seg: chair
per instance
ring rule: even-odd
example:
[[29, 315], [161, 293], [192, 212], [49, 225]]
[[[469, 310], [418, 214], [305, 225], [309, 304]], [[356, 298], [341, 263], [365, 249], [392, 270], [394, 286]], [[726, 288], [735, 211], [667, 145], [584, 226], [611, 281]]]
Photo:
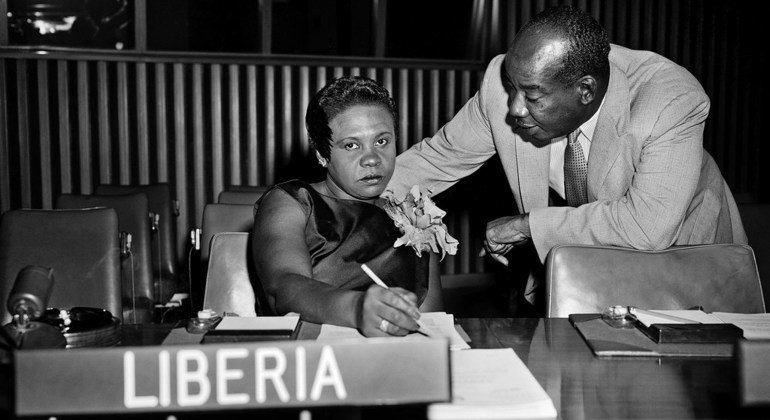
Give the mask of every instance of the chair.
[[209, 261], [210, 245], [213, 237], [219, 232], [248, 232], [252, 230], [254, 219], [254, 205], [236, 204], [214, 204], [210, 203], [204, 207], [203, 218], [200, 229], [193, 231], [193, 249], [198, 251], [197, 259], [191, 254], [191, 261], [190, 286], [192, 293], [193, 308], [201, 308], [202, 301], [200, 298], [205, 288], [207, 266]]
[[248, 204], [253, 206], [269, 188], [265, 186], [231, 186], [226, 190], [219, 193], [217, 202], [221, 204]]
[[687, 309], [701, 305], [708, 313], [716, 311], [746, 313], [766, 312], [754, 254], [749, 246], [733, 244], [714, 244], [674, 247], [660, 251], [645, 251], [623, 248], [580, 245], [564, 245], [553, 247], [546, 259], [546, 290], [545, 297], [547, 317], [565, 317], [573, 313], [596, 313], [611, 305], [628, 305], [654, 309]]
[[214, 235], [211, 242], [211, 253], [206, 278], [206, 282], [202, 308], [213, 310], [220, 314], [225, 312], [238, 314], [240, 316], [256, 316], [256, 299], [250, 278], [254, 275], [249, 263], [251, 259], [249, 251], [249, 233], [237, 232], [221, 232]]
[[96, 195], [121, 195], [139, 192], [144, 192], [147, 196], [150, 210], [154, 216], [151, 225], [153, 234], [151, 243], [153, 244], [151, 255], [154, 280], [160, 293], [159, 300], [165, 303], [179, 289], [178, 280], [179, 271], [177, 267], [177, 249], [176, 222], [175, 218], [178, 214], [178, 202], [172, 198], [170, 186], [166, 182], [146, 185], [98, 185], [95, 190]]
[[4, 324], [10, 321], [11, 317], [6, 307], [8, 296], [19, 271], [27, 265], [35, 265], [54, 268], [54, 287], [49, 303], [50, 307], [68, 308], [79, 306], [103, 308], [122, 320], [119, 237], [117, 212], [111, 207], [79, 210], [11, 210], [0, 216], [0, 323]]
[[123, 314], [124, 320], [135, 324], [151, 322], [154, 304], [160, 298], [159, 292], [155, 290], [152, 272], [151, 251], [151, 239], [150, 214], [147, 196], [143, 192], [123, 195], [84, 195], [64, 194], [57, 197], [55, 208], [60, 209], [78, 209], [98, 207], [109, 207], [117, 210], [119, 230], [131, 235], [131, 243], [126, 249], [121, 249], [122, 259], [122, 276]]

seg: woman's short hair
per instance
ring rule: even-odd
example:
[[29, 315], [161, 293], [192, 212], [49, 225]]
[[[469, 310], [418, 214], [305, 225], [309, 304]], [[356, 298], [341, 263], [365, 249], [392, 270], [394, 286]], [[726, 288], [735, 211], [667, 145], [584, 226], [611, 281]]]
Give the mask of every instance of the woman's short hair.
[[330, 154], [332, 133], [328, 123], [336, 116], [352, 106], [359, 105], [380, 105], [388, 111], [393, 118], [395, 133], [396, 137], [398, 132], [398, 114], [395, 102], [386, 88], [370, 78], [355, 76], [345, 76], [333, 80], [316, 93], [308, 105], [306, 116], [306, 127], [311, 145], [323, 157], [329, 160]]

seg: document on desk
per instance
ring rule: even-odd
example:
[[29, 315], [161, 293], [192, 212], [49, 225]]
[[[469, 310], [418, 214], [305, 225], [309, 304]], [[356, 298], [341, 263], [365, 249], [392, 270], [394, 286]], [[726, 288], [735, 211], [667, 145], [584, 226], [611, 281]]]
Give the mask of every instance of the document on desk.
[[555, 418], [557, 414], [553, 402], [528, 369], [511, 348], [504, 349], [475, 349], [451, 352], [451, 374], [453, 397], [452, 403], [443, 403], [431, 404], [428, 409], [428, 418], [434, 420], [457, 419], [536, 419]]
[[743, 330], [744, 338], [748, 340], [761, 339], [770, 339], [770, 314], [766, 313], [752, 314], [731, 313], [719, 312], [715, 312], [711, 314], [717, 317], [724, 322], [732, 324]]
[[293, 331], [296, 327], [299, 321], [299, 316], [271, 316], [249, 317], [228, 317], [222, 319], [215, 329], [218, 331], [275, 331], [284, 330]]
[[[470, 347], [460, 335], [455, 327], [453, 315], [443, 312], [427, 312], [422, 314], [420, 320], [426, 328], [427, 332], [430, 336], [445, 337], [449, 340], [449, 345], [451, 350], [456, 350], [469, 349]], [[366, 339], [354, 328], [323, 324], [317, 340], [322, 341], [333, 341], [343, 339]], [[396, 338], [400, 340], [422, 340], [428, 338], [419, 334], [414, 333], [407, 336]]]
[[[720, 324], [725, 323], [732, 324], [743, 330], [743, 334], [744, 338], [749, 340], [758, 339], [770, 339], [770, 314], [766, 313], [751, 314], [720, 312], [706, 313], [699, 310], [655, 310], [653, 311], [645, 311], [653, 314], [636, 314], [639, 321], [648, 326], [654, 323], [684, 323], [684, 321], [679, 322], [671, 320], [665, 316], [671, 316], [705, 324]], [[662, 317], [656, 317], [655, 313], [665, 315]]]

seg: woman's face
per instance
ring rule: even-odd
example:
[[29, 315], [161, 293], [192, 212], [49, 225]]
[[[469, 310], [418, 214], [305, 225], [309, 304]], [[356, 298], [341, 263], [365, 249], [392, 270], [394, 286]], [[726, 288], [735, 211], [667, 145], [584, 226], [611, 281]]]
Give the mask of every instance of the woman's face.
[[330, 156], [326, 181], [331, 192], [339, 198], [366, 201], [374, 200], [383, 192], [392, 176], [395, 165], [396, 151], [394, 121], [389, 111], [381, 105], [353, 105], [337, 115], [330, 121], [329, 126], [332, 132]]

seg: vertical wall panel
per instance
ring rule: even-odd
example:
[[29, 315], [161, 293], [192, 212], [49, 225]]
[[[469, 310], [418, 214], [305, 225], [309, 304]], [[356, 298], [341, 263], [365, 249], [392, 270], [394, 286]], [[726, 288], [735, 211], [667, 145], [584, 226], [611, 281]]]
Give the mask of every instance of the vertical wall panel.
[[230, 174], [228, 184], [233, 185], [241, 185], [242, 181], [241, 141], [240, 118], [241, 118], [240, 109], [239, 84], [240, 84], [239, 75], [239, 65], [229, 65], [229, 119], [230, 123], [229, 130], [229, 159], [227, 165], [230, 169]]
[[129, 133], [128, 74], [127, 63], [117, 63], [117, 84], [118, 88], [117, 93], [118, 131], [118, 145], [119, 179], [121, 185], [126, 185], [132, 183], [131, 172], [131, 143], [129, 139]]
[[305, 125], [305, 115], [310, 99], [310, 85], [309, 66], [300, 66], [299, 71], [299, 106], [295, 116], [297, 127], [298, 136], [300, 141], [300, 150], [302, 155], [306, 155], [309, 151], [309, 147], [307, 131]]
[[281, 155], [280, 164], [285, 165], [290, 163], [293, 146], [292, 123], [292, 98], [293, 94], [292, 79], [292, 72], [290, 66], [281, 66], [281, 95], [282, 99], [281, 128]]
[[171, 154], [175, 157], [174, 163], [175, 171], [174, 181], [176, 197], [180, 204], [177, 222], [177, 257], [182, 260], [184, 253], [182, 244], [186, 241], [188, 230], [194, 226], [198, 226], [197, 221], [190, 218], [189, 205], [189, 198], [187, 182], [187, 155], [186, 146], [188, 141], [186, 128], [187, 114], [186, 110], [185, 69], [184, 64], [173, 64], [173, 73], [174, 123], [175, 134], [174, 139], [174, 149]]
[[138, 180], [139, 184], [148, 184], [150, 180], [150, 154], [149, 135], [150, 129], [148, 119], [148, 92], [147, 65], [144, 63], [136, 63], [136, 135], [138, 150]]
[[422, 137], [424, 130], [424, 86], [423, 69], [414, 69], [414, 83], [412, 87], [412, 93], [414, 96], [413, 123], [413, 131], [411, 135], [412, 137], [408, 139], [410, 145], [415, 143], [422, 139]]
[[11, 60], [0, 59], [0, 212], [4, 212], [12, 208], [11, 197], [11, 174], [9, 162], [9, 147], [11, 140], [9, 137], [7, 108], [8, 100], [6, 67], [6, 63]]
[[[437, 70], [430, 70], [429, 74], [430, 84], [429, 82], [430, 94], [430, 100], [428, 110], [429, 110], [430, 120], [429, 130], [431, 133], [437, 131], [439, 127], [440, 104], [439, 103], [440, 86], [439, 71]], [[420, 135], [420, 139], [425, 135], [424, 133]], [[415, 139], [416, 142], [419, 139]]]
[[255, 66], [249, 65], [247, 68], [247, 76], [248, 130], [248, 134], [247, 138], [248, 144], [248, 181], [250, 185], [259, 185], [260, 178], [258, 177], [260, 164], [258, 158], [258, 126], [257, 117], [259, 111], [257, 97], [257, 74]]
[[205, 157], [207, 154], [205, 148], [205, 134], [204, 122], [205, 120], [203, 100], [203, 64], [193, 64], [192, 69], [192, 98], [193, 144], [193, 167], [194, 193], [192, 202], [194, 219], [195, 223], [199, 224], [202, 219], [202, 208], [207, 199], [206, 192], [206, 187], [210, 184], [206, 182]]
[[[216, 198], [220, 192], [224, 189], [224, 183], [223, 179], [224, 171], [224, 160], [223, 145], [224, 137], [223, 133], [222, 108], [222, 78], [221, 65], [215, 64], [211, 66], [210, 73], [211, 145], [211, 186], [210, 194], [198, 196], [196, 202], [196, 206], [202, 206], [207, 202]], [[202, 79], [201, 82], [200, 90], [201, 104], [201, 121], [207, 120], [203, 115], [202, 96], [204, 88]], [[202, 160], [201, 173], [203, 177], [206, 171], [202, 169], [207, 164]], [[199, 213], [197, 211], [198, 220], [202, 220], [202, 208]], [[204, 141], [204, 137], [202, 132], [200, 139], [202, 144]], [[195, 80], [195, 87], [199, 86], [197, 77]], [[197, 102], [199, 94], [194, 93]], [[198, 143], [196, 140], [196, 147]]]
[[71, 193], [73, 189], [72, 174], [73, 172], [71, 154], [71, 135], [69, 117], [69, 90], [68, 86], [69, 78], [69, 74], [66, 60], [57, 61], [57, 90], [58, 108], [59, 134], [59, 155], [61, 186], [61, 193]]
[[265, 92], [263, 106], [265, 110], [265, 139], [273, 139], [273, 141], [265, 140], [265, 154], [264, 158], [265, 168], [265, 184], [269, 185], [273, 184], [275, 179], [274, 175], [275, 171], [276, 148], [275, 145], [276, 141], [275, 112], [275, 71], [274, 66], [268, 65], [265, 69]]
[[158, 62], [155, 66], [155, 122], [156, 128], [157, 178], [158, 182], [164, 183], [169, 181], [169, 165], [168, 142], [167, 116], [166, 81], [166, 65]]
[[[90, 108], [88, 80], [88, 63], [84, 61], [77, 61], [78, 110], [78, 122], [79, 144], [80, 157], [79, 161], [80, 167], [80, 192], [83, 194], [91, 194], [93, 186], [92, 171], [94, 166], [91, 151]], [[123, 143], [127, 148], [129, 143], [127, 137], [122, 139]]]
[[407, 69], [399, 69], [399, 91], [397, 100], [399, 104], [400, 119], [399, 126], [400, 134], [399, 132], [398, 151], [399, 153], [405, 151], [409, 145], [409, 130], [410, 110], [408, 105], [409, 103], [409, 93], [410, 89], [409, 84], [409, 73]]
[[110, 92], [110, 84], [108, 78], [107, 67], [107, 63], [103, 61], [98, 61], [97, 66], [98, 121], [99, 133], [99, 153], [100, 183], [105, 184], [109, 184], [113, 183], [112, 174], [112, 164], [111, 159], [113, 142], [111, 138], [110, 129], [110, 121], [111, 123], [109, 98]]
[[[18, 94], [16, 99], [18, 134], [19, 141], [17, 158], [19, 162], [21, 202], [22, 208], [32, 208], [31, 160], [30, 151], [30, 145], [28, 97], [26, 94]], [[23, 60], [16, 61], [16, 86], [17, 92], [27, 92], [27, 60]]]
[[51, 143], [49, 102], [48, 61], [37, 61], [38, 100], [39, 111], [38, 113], [40, 148], [40, 184], [42, 203], [42, 208], [50, 210], [53, 206], [53, 194], [51, 168], [52, 167], [51, 154]]

